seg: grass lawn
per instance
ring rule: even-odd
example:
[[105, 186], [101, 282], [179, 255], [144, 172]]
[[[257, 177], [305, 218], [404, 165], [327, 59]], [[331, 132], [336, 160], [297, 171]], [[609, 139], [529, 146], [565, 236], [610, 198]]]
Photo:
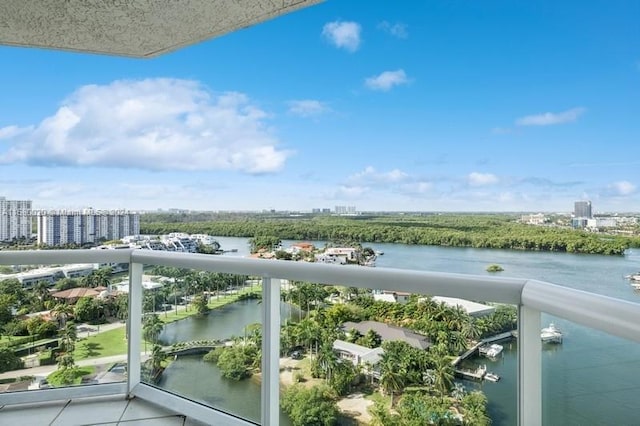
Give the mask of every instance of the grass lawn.
[[[214, 309], [235, 302], [238, 296], [241, 295], [251, 293], [261, 293], [261, 285], [254, 285], [253, 288], [247, 287], [238, 291], [238, 293], [229, 295], [215, 296], [211, 297], [210, 301], [208, 304], [209, 309]], [[180, 320], [196, 314], [197, 312], [193, 306], [189, 306], [189, 310], [187, 312], [186, 308], [181, 306], [178, 310], [166, 311], [163, 313], [159, 313], [158, 316], [164, 323], [168, 323]]]
[[74, 357], [75, 361], [83, 359], [109, 356], [123, 354], [127, 352], [127, 341], [125, 338], [125, 327], [119, 328], [96, 334], [78, 341], [74, 353]]
[[[73, 383], [69, 385], [76, 385], [81, 383], [82, 377], [87, 375], [91, 375], [95, 373], [95, 366], [90, 366], [86, 367], [77, 367], [75, 371]], [[68, 386], [67, 384], [63, 384], [62, 381], [61, 370], [57, 370], [50, 374], [47, 378], [48, 383], [52, 386], [57, 387], [61, 387]]]

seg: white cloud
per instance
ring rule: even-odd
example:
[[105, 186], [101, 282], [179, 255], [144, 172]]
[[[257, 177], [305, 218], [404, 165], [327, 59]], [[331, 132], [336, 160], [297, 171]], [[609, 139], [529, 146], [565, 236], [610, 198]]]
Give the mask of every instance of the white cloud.
[[8, 139], [16, 136], [29, 130], [29, 129], [25, 128], [21, 128], [17, 126], [9, 126], [1, 128], [0, 129], [0, 139]]
[[345, 198], [357, 198], [363, 195], [369, 191], [369, 188], [361, 186], [357, 186], [342, 185], [338, 189], [334, 197], [338, 199]]
[[627, 196], [633, 194], [636, 190], [636, 186], [628, 181], [618, 181], [608, 186], [610, 190], [614, 195], [621, 196]]
[[316, 100], [293, 100], [288, 103], [289, 107], [289, 113], [304, 117], [308, 117], [320, 115], [330, 111], [330, 108], [324, 103], [320, 101]]
[[376, 76], [369, 77], [365, 80], [365, 84], [369, 89], [373, 90], [384, 91], [388, 91], [395, 86], [406, 84], [408, 83], [408, 79], [404, 70], [400, 69], [395, 71], [386, 71]]
[[467, 177], [467, 181], [469, 185], [474, 186], [483, 186], [495, 184], [499, 182], [498, 177], [492, 174], [488, 173], [484, 173], [472, 172]]
[[218, 169], [237, 170], [253, 174], [273, 172], [281, 169], [290, 153], [278, 148], [278, 140], [270, 134], [265, 123], [266, 113], [253, 104], [245, 94], [232, 92], [214, 94], [195, 81], [172, 79], [148, 79], [137, 81], [116, 81], [106, 85], [88, 85], [79, 89], [62, 102], [62, 106], [53, 114], [34, 126], [18, 132], [5, 130], [11, 147], [5, 152], [0, 152], [0, 163], [23, 163], [47, 166], [87, 166], [146, 169], [151, 170], [214, 170]]
[[408, 37], [407, 25], [403, 23], [396, 23], [392, 24], [387, 21], [383, 21], [378, 25], [378, 29], [379, 29], [390, 34], [395, 37], [404, 39]]
[[355, 52], [359, 48], [361, 41], [361, 26], [357, 22], [337, 21], [324, 24], [322, 35], [337, 47], [345, 49], [351, 52]]
[[516, 120], [516, 124], [519, 126], [543, 126], [567, 123], [576, 121], [587, 109], [582, 107], [576, 107], [563, 112], [555, 113], [548, 112], [540, 114], [522, 117]]
[[395, 169], [388, 172], [377, 172], [374, 167], [368, 166], [364, 170], [353, 175], [348, 178], [349, 182], [365, 184], [367, 185], [372, 184], [388, 184], [401, 182], [409, 178], [408, 174], [398, 169]]

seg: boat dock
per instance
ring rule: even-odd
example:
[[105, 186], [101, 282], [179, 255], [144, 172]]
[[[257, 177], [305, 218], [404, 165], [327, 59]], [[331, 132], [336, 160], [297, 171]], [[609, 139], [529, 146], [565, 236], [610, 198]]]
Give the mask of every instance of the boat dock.
[[482, 381], [486, 373], [486, 367], [480, 365], [475, 371], [469, 370], [455, 369], [455, 376], [465, 379], [470, 380]]
[[510, 331], [508, 332], [502, 333], [483, 339], [471, 348], [461, 355], [457, 357], [452, 361], [452, 366], [456, 367], [464, 360], [479, 352], [479, 348], [488, 343], [496, 342], [497, 341], [511, 338], [516, 336], [514, 331]]

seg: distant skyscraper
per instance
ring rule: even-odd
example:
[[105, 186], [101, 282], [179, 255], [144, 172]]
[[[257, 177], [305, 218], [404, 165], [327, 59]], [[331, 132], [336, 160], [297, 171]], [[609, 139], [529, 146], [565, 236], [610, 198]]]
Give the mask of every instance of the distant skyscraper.
[[579, 218], [592, 218], [592, 206], [591, 201], [576, 201], [574, 205], [574, 217]]
[[31, 215], [32, 201], [28, 200], [8, 200], [4, 197], [0, 197], [0, 241], [9, 241], [15, 238], [31, 238], [32, 229], [31, 220]]

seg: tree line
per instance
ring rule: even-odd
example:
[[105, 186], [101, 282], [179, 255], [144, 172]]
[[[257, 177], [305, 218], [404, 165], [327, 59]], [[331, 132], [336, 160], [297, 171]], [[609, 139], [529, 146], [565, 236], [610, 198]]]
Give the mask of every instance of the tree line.
[[373, 243], [399, 243], [403, 244], [525, 250], [593, 254], [622, 255], [628, 247], [640, 247], [640, 237], [630, 236], [606, 235], [559, 227], [535, 226], [519, 223], [514, 215], [445, 214], [439, 215], [415, 215], [335, 217], [329, 216], [303, 217], [278, 217], [244, 216], [236, 217], [226, 216], [222, 219], [196, 222], [172, 222], [153, 221], [153, 215], [141, 223], [141, 234], [163, 234], [171, 232], [204, 233], [212, 235], [241, 237], [274, 236], [281, 239], [334, 241], [343, 240]]

